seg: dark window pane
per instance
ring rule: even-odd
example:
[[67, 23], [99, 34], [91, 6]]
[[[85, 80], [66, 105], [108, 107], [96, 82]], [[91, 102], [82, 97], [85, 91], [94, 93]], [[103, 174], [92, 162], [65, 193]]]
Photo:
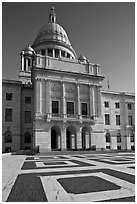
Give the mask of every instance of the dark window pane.
[[128, 110], [131, 110], [132, 108], [132, 104], [130, 103], [128, 103]]
[[12, 100], [12, 93], [6, 93], [6, 100]]
[[67, 114], [74, 114], [74, 102], [67, 102]]
[[25, 132], [25, 141], [23, 142], [27, 143], [31, 143], [31, 135], [28, 131], [26, 134]]
[[45, 56], [45, 50], [43, 49], [41, 49], [41, 55]]
[[120, 125], [120, 115], [116, 115], [116, 125]]
[[31, 111], [25, 111], [25, 123], [31, 123]]
[[49, 48], [48, 49], [48, 56], [53, 57], [53, 50]]
[[27, 97], [26, 95], [25, 100], [26, 105], [27, 104], [31, 104], [31, 97]]
[[132, 127], [132, 116], [128, 116], [128, 125], [131, 125]]
[[5, 134], [5, 143], [11, 143], [12, 141], [12, 135], [11, 131], [7, 131]]
[[65, 51], [62, 50], [61, 52], [61, 56], [64, 57], [65, 57]]
[[57, 49], [55, 49], [55, 58], [59, 58], [59, 50]]
[[109, 102], [107, 101], [104, 102], [105, 107], [109, 107]]
[[58, 115], [59, 111], [59, 102], [57, 101], [52, 101], [52, 113], [57, 113]]
[[110, 125], [110, 115], [109, 114], [105, 114], [105, 125]]
[[5, 111], [5, 121], [10, 122], [12, 122], [12, 108], [6, 108]]
[[119, 132], [117, 135], [117, 142], [121, 142], [121, 134]]
[[106, 142], [110, 142], [110, 134], [108, 133], [106, 133]]
[[115, 108], [120, 108], [120, 103], [116, 102], [115, 104]]
[[82, 115], [87, 115], [87, 103], [81, 103], [81, 109]]

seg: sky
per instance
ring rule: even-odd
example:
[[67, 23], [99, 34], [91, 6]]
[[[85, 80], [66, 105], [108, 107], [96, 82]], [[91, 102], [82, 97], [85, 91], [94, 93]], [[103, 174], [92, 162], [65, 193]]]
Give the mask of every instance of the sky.
[[101, 65], [101, 70], [102, 74], [105, 78], [102, 84], [102, 89], [107, 91], [107, 77], [109, 80], [111, 91], [116, 91], [135, 92], [135, 4], [132, 2], [77, 2], [29, 2], [3, 2], [2, 5], [2, 79], [13, 79], [18, 80], [19, 72], [21, 70], [20, 53], [28, 44], [32, 45], [37, 35], [40, 28], [44, 25], [48, 23], [48, 19], [51, 8], [53, 5], [55, 7], [55, 11], [57, 18], [57, 23], [63, 27], [68, 35], [70, 41], [78, 57], [82, 54], [92, 63], [97, 63]]

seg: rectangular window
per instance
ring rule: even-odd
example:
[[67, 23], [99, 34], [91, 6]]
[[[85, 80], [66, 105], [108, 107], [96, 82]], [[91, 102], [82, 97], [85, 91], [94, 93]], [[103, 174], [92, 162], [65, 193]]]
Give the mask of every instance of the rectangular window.
[[87, 103], [81, 103], [81, 114], [83, 115], [87, 115]]
[[6, 108], [5, 111], [5, 121], [8, 122], [12, 122], [12, 108]]
[[128, 105], [128, 110], [132, 110], [132, 104], [130, 103], [126, 104]]
[[12, 98], [12, 93], [6, 93], [6, 100], [10, 100], [11, 102]]
[[55, 49], [55, 58], [59, 58], [59, 50], [57, 49]]
[[67, 54], [67, 58], [70, 58], [70, 54], [68, 52]]
[[128, 125], [132, 126], [133, 122], [132, 124], [132, 116], [128, 116]]
[[53, 57], [53, 50], [50, 48], [48, 48], [48, 56]]
[[32, 59], [28, 58], [28, 66], [32, 65], [31, 64], [31, 60]]
[[109, 102], [107, 101], [104, 102], [105, 107], [109, 107]]
[[31, 104], [31, 97], [26, 96], [25, 99], [25, 103], [27, 104]]
[[52, 101], [52, 113], [59, 114], [59, 101]]
[[25, 123], [31, 123], [31, 111], [25, 111]]
[[110, 125], [110, 115], [109, 114], [105, 114], [105, 125]]
[[73, 114], [74, 116], [74, 102], [67, 102], [67, 114]]
[[41, 55], [45, 56], [45, 50], [43, 49], [41, 49]]
[[120, 103], [118, 102], [115, 103], [115, 108], [119, 108], [118, 109], [120, 108]]
[[120, 115], [116, 115], [116, 125], [120, 125]]
[[65, 57], [65, 51], [61, 50], [61, 56], [64, 57]]

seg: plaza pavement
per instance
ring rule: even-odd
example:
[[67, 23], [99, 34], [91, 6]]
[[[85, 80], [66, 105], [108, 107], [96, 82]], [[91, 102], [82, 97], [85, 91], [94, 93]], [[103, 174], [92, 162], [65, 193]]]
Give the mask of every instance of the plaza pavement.
[[[58, 154], [55, 152], [51, 154], [31, 156], [17, 155], [3, 155], [2, 160], [3, 163], [2, 168], [2, 201], [15, 202], [22, 202], [26, 201], [37, 202], [41, 201], [60, 202], [77, 202], [106, 201], [110, 201], [116, 200], [118, 202], [122, 199], [122, 201], [134, 201], [135, 191], [134, 177], [135, 175], [135, 169], [134, 152], [128, 152], [112, 153], [106, 152], [106, 154], [89, 152], [85, 153], [72, 152], [65, 154]], [[79, 178], [81, 183], [83, 179], [87, 179], [87, 184], [85, 187], [85, 193], [80, 188], [78, 192], [72, 192], [76, 190], [74, 189], [69, 191], [65, 181], [67, 178], [71, 185], [71, 178], [76, 178], [76, 183]], [[86, 192], [86, 187], [87, 189], [92, 185], [89, 183], [88, 185], [88, 178], [92, 180], [93, 179], [100, 179], [100, 186], [104, 181], [108, 183], [108, 189], [104, 189], [104, 187], [100, 190], [98, 185], [95, 187], [96, 191], [91, 187], [91, 192]], [[43, 198], [38, 198], [39, 190], [41, 191]], [[32, 180], [32, 185], [30, 191], [31, 192], [29, 195], [29, 186]], [[22, 195], [23, 190], [26, 196], [25, 201]], [[37, 184], [35, 180], [38, 176], [39, 181]], [[58, 181], [60, 180], [65, 183], [63, 185]], [[113, 183], [115, 189], [111, 188]], [[26, 186], [27, 190], [22, 186]], [[39, 184], [42, 188], [38, 188]], [[17, 194], [20, 194], [19, 199]], [[26, 197], [28, 192], [28, 198]], [[15, 180], [17, 182], [15, 185]]]

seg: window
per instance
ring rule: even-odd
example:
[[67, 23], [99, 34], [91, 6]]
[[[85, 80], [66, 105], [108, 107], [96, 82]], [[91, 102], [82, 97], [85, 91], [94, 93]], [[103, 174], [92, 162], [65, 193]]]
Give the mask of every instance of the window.
[[62, 50], [61, 52], [61, 56], [64, 57], [65, 57], [65, 51]]
[[109, 107], [109, 102], [107, 101], [104, 102], [105, 107]]
[[116, 125], [120, 125], [120, 115], [116, 115]]
[[106, 133], [106, 142], [108, 143], [109, 142], [110, 144], [110, 133]]
[[6, 108], [5, 111], [5, 121], [8, 122], [12, 122], [12, 108]]
[[128, 110], [132, 110], [132, 105], [133, 104], [129, 103], [126, 105], [128, 106]]
[[59, 58], [59, 50], [57, 49], [55, 49], [55, 58]]
[[41, 49], [41, 55], [45, 56], [45, 50], [43, 49]]
[[121, 146], [119, 144], [117, 147], [118, 150], [121, 150]]
[[105, 114], [105, 125], [110, 125], [110, 115], [109, 114]]
[[117, 135], [117, 143], [121, 142], [121, 134], [119, 132]]
[[12, 143], [12, 135], [11, 131], [7, 131], [5, 134], [5, 143]]
[[31, 104], [31, 97], [26, 96], [25, 99], [25, 103], [27, 104]]
[[74, 114], [74, 102], [67, 102], [67, 114]]
[[119, 108], [118, 109], [120, 108], [120, 103], [118, 102], [115, 103], [115, 108]]
[[25, 123], [31, 123], [31, 111], [25, 111]]
[[67, 58], [70, 58], [70, 54], [68, 52], [67, 54]]
[[11, 102], [12, 98], [12, 93], [6, 93], [6, 100], [10, 100]]
[[52, 113], [58, 114], [59, 112], [59, 101], [52, 101]]
[[24, 142], [27, 143], [31, 143], [31, 134], [28, 132], [26, 132], [25, 135]]
[[128, 116], [128, 125], [132, 126], [132, 116]]
[[83, 115], [87, 115], [87, 103], [81, 103], [81, 114]]
[[53, 50], [50, 48], [48, 48], [48, 56], [53, 57]]
[[28, 66], [32, 65], [31, 64], [31, 60], [32, 59], [28, 58]]
[[131, 133], [130, 136], [130, 142], [135, 142], [135, 140], [134, 133]]

